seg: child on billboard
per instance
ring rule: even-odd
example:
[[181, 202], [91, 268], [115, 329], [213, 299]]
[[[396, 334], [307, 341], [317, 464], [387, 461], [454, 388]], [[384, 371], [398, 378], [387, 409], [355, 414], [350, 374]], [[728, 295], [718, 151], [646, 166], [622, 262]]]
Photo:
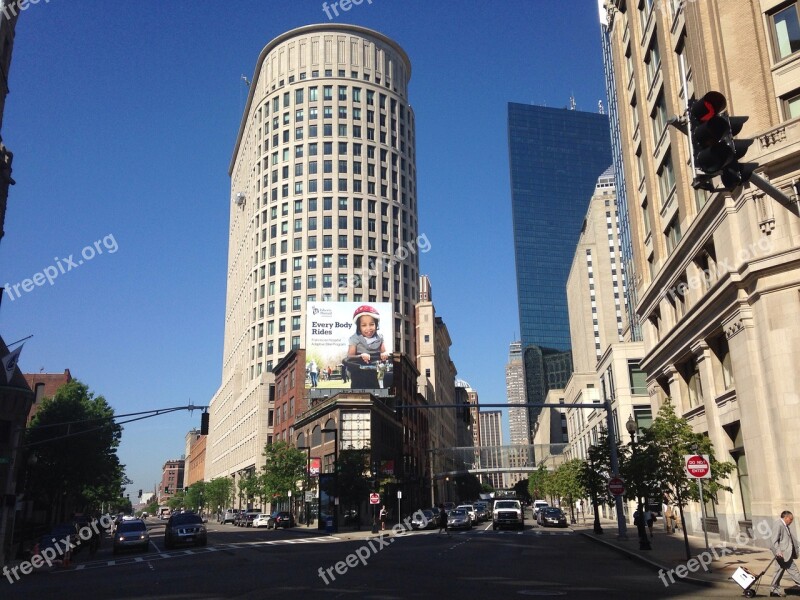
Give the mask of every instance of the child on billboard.
[[[389, 358], [385, 348], [383, 335], [379, 331], [380, 314], [374, 307], [367, 305], [361, 305], [354, 311], [353, 319], [356, 331], [350, 338], [348, 342], [348, 357], [358, 357], [365, 365], [369, 365], [373, 359], [383, 361]], [[370, 389], [379, 387], [377, 369], [360, 369], [356, 366], [351, 372], [352, 388]]]

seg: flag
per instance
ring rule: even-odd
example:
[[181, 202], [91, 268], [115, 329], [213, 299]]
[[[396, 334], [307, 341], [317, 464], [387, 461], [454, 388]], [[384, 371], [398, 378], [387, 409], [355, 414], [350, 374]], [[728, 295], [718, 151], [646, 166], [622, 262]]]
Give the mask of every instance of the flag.
[[2, 365], [6, 383], [10, 383], [17, 367], [18, 359], [24, 344], [21, 344], [18, 348], [6, 355], [2, 359]]

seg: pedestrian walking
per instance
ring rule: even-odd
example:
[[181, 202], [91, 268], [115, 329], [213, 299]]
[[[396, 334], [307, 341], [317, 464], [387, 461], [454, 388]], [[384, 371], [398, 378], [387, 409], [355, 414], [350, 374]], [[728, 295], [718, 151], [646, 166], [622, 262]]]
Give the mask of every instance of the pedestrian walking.
[[381, 525], [381, 531], [385, 530], [386, 521], [388, 516], [388, 511], [385, 505], [382, 505], [379, 515], [379, 517]]
[[449, 536], [449, 532], [447, 526], [447, 513], [444, 508], [444, 504], [439, 504], [439, 513], [438, 517], [439, 521], [439, 529], [438, 534], [441, 534], [443, 530]]
[[795, 561], [798, 557], [798, 549], [790, 529], [793, 519], [793, 514], [785, 509], [780, 515], [780, 519], [776, 524], [771, 535], [771, 549], [775, 557], [778, 567], [771, 584], [770, 596], [786, 597], [786, 594], [780, 586], [781, 579], [786, 572], [794, 580], [795, 584], [800, 585], [800, 572]]
[[653, 527], [655, 520], [655, 515], [650, 509], [645, 512], [645, 523], [648, 529], [650, 539], [653, 540]]

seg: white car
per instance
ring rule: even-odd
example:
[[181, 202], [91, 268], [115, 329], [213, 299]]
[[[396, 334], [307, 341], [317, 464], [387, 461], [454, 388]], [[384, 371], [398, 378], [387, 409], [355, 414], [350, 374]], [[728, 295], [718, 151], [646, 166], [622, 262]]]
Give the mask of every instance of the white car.
[[262, 527], [267, 527], [267, 528], [271, 527], [271, 519], [270, 514], [262, 513], [257, 515], [257, 516], [253, 521], [252, 526], [255, 528]]
[[465, 504], [455, 507], [458, 509], [462, 509], [467, 511], [470, 516], [472, 524], [478, 523], [478, 517], [477, 512], [475, 508], [472, 504]]

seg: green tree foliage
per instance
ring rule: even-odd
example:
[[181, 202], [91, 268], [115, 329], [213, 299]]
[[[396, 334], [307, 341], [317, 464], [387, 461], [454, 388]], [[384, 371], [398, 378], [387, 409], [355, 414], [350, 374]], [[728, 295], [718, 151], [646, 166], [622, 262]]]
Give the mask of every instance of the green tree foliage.
[[159, 506], [158, 503], [157, 498], [153, 497], [145, 507], [145, 511], [150, 515], [157, 515]]
[[[608, 480], [616, 474], [612, 472], [611, 461], [611, 453], [606, 429], [601, 429], [597, 444], [590, 446], [587, 453], [588, 457], [583, 466], [581, 473], [581, 483], [589, 497], [595, 497], [598, 504], [606, 504], [610, 506], [615, 504], [615, 498], [608, 490]], [[619, 470], [624, 470], [626, 462], [625, 451], [617, 440], [616, 446]]]
[[517, 482], [513, 487], [516, 496], [526, 502], [531, 502], [531, 496], [528, 490], [529, 486], [529, 480], [526, 478]]
[[371, 489], [370, 480], [371, 474], [369, 461], [370, 449], [347, 449], [340, 451], [338, 458], [338, 465], [339, 473], [338, 478], [340, 501], [345, 508], [357, 508], [367, 499]]
[[252, 472], [250, 472], [238, 482], [240, 500], [247, 505], [251, 504], [256, 497], [263, 496], [263, 479], [259, 476]]
[[548, 470], [542, 465], [537, 470], [529, 474], [528, 481], [528, 489], [531, 496], [534, 500], [539, 499], [544, 499], [547, 494], [549, 487], [548, 481], [550, 474]]
[[482, 490], [480, 482], [476, 475], [469, 473], [461, 474], [455, 476], [454, 481], [458, 498], [462, 501], [471, 501], [478, 498]]
[[265, 465], [261, 479], [265, 495], [269, 498], [288, 498], [288, 491], [296, 492], [298, 480], [307, 481], [307, 456], [305, 452], [294, 447], [283, 441], [279, 441], [266, 445], [263, 454], [265, 458]]
[[185, 495], [186, 508], [199, 512], [206, 506], [207, 499], [205, 489], [207, 484], [203, 481], [196, 481], [198, 482], [192, 483]]
[[586, 493], [586, 489], [584, 485], [582, 476], [583, 472], [584, 461], [580, 459], [573, 459], [560, 465], [552, 474], [553, 486], [556, 491], [556, 496], [561, 499], [565, 499], [569, 506], [569, 513], [572, 521], [574, 522], [574, 503], [577, 498], [582, 498]]
[[699, 489], [695, 479], [688, 476], [685, 469], [684, 456], [690, 454], [705, 454], [710, 456], [711, 468], [711, 478], [703, 481], [704, 502], [714, 500], [719, 491], [731, 491], [730, 487], [723, 484], [722, 480], [728, 477], [734, 468], [734, 464], [728, 461], [722, 462], [715, 459], [713, 445], [708, 437], [702, 434], [694, 433], [686, 419], [678, 418], [673, 405], [668, 399], [660, 409], [657, 417], [650, 428], [641, 433], [642, 444], [653, 446], [652, 452], [655, 458], [655, 478], [665, 496], [681, 508], [691, 501], [700, 501]]
[[71, 512], [92, 512], [100, 509], [102, 503], [111, 503], [123, 497], [124, 486], [128, 483], [117, 454], [122, 428], [113, 421], [114, 411], [102, 396], [95, 396], [81, 381], [73, 380], [60, 388], [52, 398], [45, 399], [26, 432], [26, 443], [38, 459], [29, 472], [28, 488], [33, 498], [44, 507], [48, 507], [51, 521], [63, 520], [69, 517]]
[[168, 499], [167, 504], [171, 511], [186, 507], [185, 494], [182, 490], [179, 490]]
[[205, 494], [207, 505], [214, 510], [218, 508], [223, 511], [231, 507], [233, 499], [233, 483], [231, 479], [227, 477], [218, 477], [210, 481], [205, 484]]

